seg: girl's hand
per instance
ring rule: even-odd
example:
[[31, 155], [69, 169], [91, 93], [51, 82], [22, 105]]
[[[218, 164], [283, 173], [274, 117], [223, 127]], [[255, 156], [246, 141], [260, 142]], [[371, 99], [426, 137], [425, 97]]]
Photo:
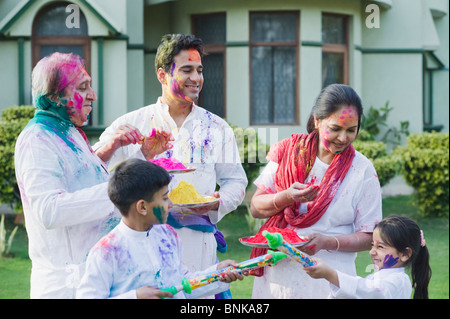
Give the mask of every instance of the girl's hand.
[[163, 130], [153, 128], [148, 137], [144, 137], [140, 142], [142, 143], [141, 150], [144, 156], [147, 160], [151, 159], [155, 156], [166, 151], [166, 150], [170, 149], [174, 146], [168, 142], [170, 142], [175, 140], [171, 132], [167, 132]]
[[313, 185], [309, 186], [307, 184], [303, 184], [298, 182], [294, 182], [286, 191], [287, 191], [287, 196], [295, 202], [305, 202], [314, 201], [317, 197], [319, 190], [319, 188]]
[[315, 259], [311, 259], [315, 262], [315, 265], [306, 267], [303, 268], [306, 273], [311, 277], [316, 279], [323, 278], [327, 280], [336, 286], [339, 287], [339, 282], [337, 272], [321, 260], [317, 258], [313, 258]]

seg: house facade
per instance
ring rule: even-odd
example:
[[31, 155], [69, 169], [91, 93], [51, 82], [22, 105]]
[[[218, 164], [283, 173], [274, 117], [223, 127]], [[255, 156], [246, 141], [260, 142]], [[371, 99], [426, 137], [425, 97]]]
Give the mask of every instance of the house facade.
[[125, 113], [155, 102], [161, 93], [161, 87], [155, 76], [154, 59], [161, 37], [168, 33], [186, 33], [198, 35], [205, 42], [208, 55], [203, 59], [205, 83], [199, 104], [237, 126], [257, 130], [261, 139], [271, 144], [294, 133], [305, 132], [309, 113], [321, 89], [329, 83], [344, 83], [352, 86], [361, 96], [366, 110], [371, 106], [379, 109], [387, 103], [393, 108], [388, 119], [388, 125], [399, 126], [400, 121], [409, 121], [409, 132], [416, 133], [431, 130], [449, 131], [449, 45], [448, 0], [279, 0], [77, 0], [69, 1], [33, 0], [0, 0], [0, 110], [13, 105], [31, 104], [31, 71], [39, 59], [55, 51], [74, 52], [84, 57], [98, 98], [94, 105], [91, 121], [84, 129], [93, 140], [115, 119]]

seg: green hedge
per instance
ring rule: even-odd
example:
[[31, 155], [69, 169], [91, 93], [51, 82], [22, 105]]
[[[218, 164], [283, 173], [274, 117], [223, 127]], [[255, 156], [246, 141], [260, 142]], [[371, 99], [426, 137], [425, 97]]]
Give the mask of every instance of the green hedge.
[[426, 132], [419, 134], [413, 134], [408, 137], [406, 147], [398, 147], [395, 151], [398, 155], [402, 157], [404, 164], [402, 168], [402, 172], [407, 183], [414, 188], [417, 194], [417, 202], [420, 213], [424, 216], [443, 216], [448, 215], [449, 209], [449, 133]]
[[[229, 124], [232, 129], [233, 129], [243, 168], [246, 173], [248, 181], [247, 189], [250, 188], [254, 180], [259, 176], [261, 167], [266, 165], [266, 155], [270, 149], [270, 145], [265, 144], [261, 142], [255, 129], [251, 128], [244, 129], [240, 127]], [[263, 161], [259, 160], [261, 156]]]
[[373, 141], [369, 140], [360, 140], [361, 134], [365, 132], [363, 132], [362, 130], [357, 139], [353, 143], [353, 147], [368, 158], [373, 164], [376, 170], [381, 187], [382, 186], [386, 185], [391, 179], [399, 173], [402, 165], [402, 158], [396, 154], [387, 154], [386, 148], [386, 144], [382, 142]]
[[16, 181], [14, 163], [14, 156], [15, 144], [18, 136], [23, 129], [34, 115], [35, 110], [34, 106], [27, 105], [23, 106], [14, 106], [3, 110], [0, 121], [0, 203], [9, 205], [15, 212], [22, 212], [22, 207], [19, 190]]

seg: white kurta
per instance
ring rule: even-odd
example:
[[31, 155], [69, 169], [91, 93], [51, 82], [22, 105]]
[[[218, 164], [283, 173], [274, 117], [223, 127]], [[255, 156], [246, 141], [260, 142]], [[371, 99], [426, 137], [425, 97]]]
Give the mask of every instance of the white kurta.
[[409, 277], [405, 272], [405, 267], [400, 267], [398, 268], [388, 268], [380, 270], [363, 278], [358, 276], [350, 276], [341, 272], [337, 272], [339, 281], [339, 288], [332, 284], [330, 284], [333, 298], [342, 299], [411, 299], [412, 285]]
[[15, 161], [16, 175], [21, 194], [29, 243], [29, 255], [32, 262], [30, 298], [75, 298], [75, 290], [84, 271], [84, 263], [90, 248], [119, 222], [120, 214], [115, 209], [107, 194], [107, 184], [109, 173], [99, 158], [91, 152], [90, 148], [76, 128], [72, 126], [65, 135], [74, 145], [69, 146], [60, 136], [47, 126], [35, 123], [27, 126], [17, 139], [15, 153]]
[[[118, 298], [136, 299], [136, 289], [145, 286], [151, 286], [159, 288], [167, 288], [180, 285], [184, 277], [191, 278], [216, 270], [216, 265], [201, 272], [190, 273], [182, 261], [182, 244], [174, 229], [169, 225], [165, 224], [155, 225], [148, 231], [139, 232], [128, 227], [122, 220], [117, 227], [97, 243], [92, 249], [88, 257], [85, 275], [77, 292], [77, 298], [93, 299]], [[197, 298], [214, 294], [229, 289], [229, 284], [218, 281], [193, 290], [191, 295], [181, 291], [173, 297], [177, 299], [190, 298]]]
[[[229, 125], [221, 118], [196, 105], [192, 105], [192, 110], [179, 129], [168, 112], [168, 105], [162, 104], [159, 99], [156, 103], [126, 114], [114, 121], [102, 134], [98, 143], [93, 146], [95, 150], [107, 143], [111, 138], [118, 126], [125, 124], [129, 124], [139, 129], [141, 133], [147, 136], [153, 127], [172, 132], [174, 137], [173, 148], [155, 157], [172, 157], [180, 161], [187, 166], [193, 166], [197, 168], [195, 172], [173, 175], [168, 190], [175, 188], [181, 180], [185, 180], [192, 184], [203, 195], [211, 195], [215, 190], [217, 183], [220, 187], [220, 205], [218, 210], [208, 212], [209, 220], [216, 225], [225, 215], [237, 208], [244, 198], [247, 179], [241, 163], [233, 131]], [[206, 268], [216, 263], [216, 242], [212, 233], [205, 233], [186, 228], [176, 229], [182, 241], [184, 260], [190, 271], [198, 271]], [[124, 160], [135, 157], [144, 159], [139, 144], [131, 145], [116, 150], [109, 163], [110, 170]]]
[[[352, 164], [327, 210], [316, 224], [306, 228], [298, 228], [288, 225], [289, 228], [293, 229], [301, 236], [306, 236], [311, 233], [315, 232], [330, 236], [344, 235], [356, 232], [372, 232], [375, 225], [382, 219], [381, 190], [376, 172], [371, 162], [357, 150]], [[253, 298], [327, 298], [330, 293], [330, 288], [326, 279], [313, 279], [304, 272], [300, 264], [287, 258], [279, 262], [276, 267], [266, 267], [264, 275], [254, 279]], [[338, 252], [322, 250], [315, 255], [333, 268], [349, 275], [357, 275], [354, 262], [357, 253]], [[260, 189], [268, 193], [275, 193], [274, 178], [278, 164], [269, 162], [262, 173], [254, 183]], [[305, 182], [310, 182], [312, 178], [316, 177], [316, 184], [320, 184], [328, 165], [316, 158], [314, 165]], [[299, 213], [306, 212], [308, 204], [300, 204]]]

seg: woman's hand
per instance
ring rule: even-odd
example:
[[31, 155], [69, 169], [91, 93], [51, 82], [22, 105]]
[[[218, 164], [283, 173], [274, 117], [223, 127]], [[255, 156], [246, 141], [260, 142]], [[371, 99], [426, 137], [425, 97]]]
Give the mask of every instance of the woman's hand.
[[173, 145], [168, 143], [175, 140], [171, 133], [163, 130], [153, 128], [148, 137], [144, 137], [141, 141], [142, 143], [141, 150], [144, 156], [148, 160], [154, 158], [154, 156], [160, 154], [173, 147]]
[[327, 236], [319, 233], [312, 233], [306, 237], [309, 239], [309, 243], [299, 248], [302, 251], [309, 255], [314, 255], [319, 251], [323, 249], [332, 250], [336, 250], [337, 247], [337, 243], [335, 238], [331, 236]]
[[298, 182], [294, 182], [286, 191], [287, 193], [287, 197], [289, 197], [292, 201], [297, 202], [305, 202], [314, 201], [317, 197], [319, 191], [318, 187], [313, 185], [309, 186], [307, 184], [303, 184]]

